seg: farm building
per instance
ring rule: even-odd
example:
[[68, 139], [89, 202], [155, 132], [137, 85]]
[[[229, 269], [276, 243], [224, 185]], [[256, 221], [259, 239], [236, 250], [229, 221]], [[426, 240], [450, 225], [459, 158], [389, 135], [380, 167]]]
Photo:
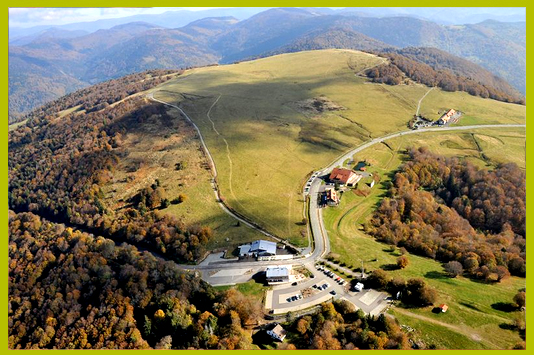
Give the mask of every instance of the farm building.
[[442, 115], [438, 121], [438, 124], [444, 124], [448, 122], [456, 115], [456, 111], [453, 109], [451, 109], [446, 112], [446, 113]]
[[339, 198], [338, 194], [335, 189], [336, 188], [329, 188], [325, 190], [326, 196], [326, 203], [331, 206], [334, 206], [339, 204]]
[[329, 177], [330, 182], [337, 183], [342, 185], [353, 186], [362, 178], [362, 175], [358, 174], [351, 170], [342, 168], [334, 168], [331, 173]]

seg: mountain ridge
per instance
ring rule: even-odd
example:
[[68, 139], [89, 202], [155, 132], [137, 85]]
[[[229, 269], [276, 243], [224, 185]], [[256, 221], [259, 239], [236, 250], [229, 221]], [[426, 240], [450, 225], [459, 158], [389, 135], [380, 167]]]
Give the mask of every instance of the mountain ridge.
[[[378, 50], [390, 47], [432, 47], [469, 60], [507, 81], [524, 95], [525, 89], [526, 61], [526, 39], [524, 23], [505, 23], [489, 20], [474, 25], [446, 26], [427, 21], [404, 16], [378, 18], [344, 15], [337, 11], [313, 9], [273, 8], [256, 14], [242, 21], [230, 16], [197, 19], [182, 27], [174, 29], [139, 21], [119, 25], [74, 38], [42, 38], [23, 45], [9, 47], [9, 57], [10, 115], [25, 112], [57, 96], [87, 85], [148, 69], [174, 69], [218, 63], [229, 63], [271, 54], [296, 51], [305, 49], [344, 48], [364, 50]], [[50, 79], [43, 85], [42, 78]]]

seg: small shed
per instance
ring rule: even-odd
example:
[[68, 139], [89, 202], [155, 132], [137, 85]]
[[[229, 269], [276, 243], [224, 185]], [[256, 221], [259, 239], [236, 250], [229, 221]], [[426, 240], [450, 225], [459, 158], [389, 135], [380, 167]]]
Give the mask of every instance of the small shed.
[[447, 312], [448, 308], [448, 305], [444, 304], [441, 304], [438, 308], [440, 309], [442, 313], [443, 313]]
[[287, 332], [286, 331], [280, 324], [276, 324], [276, 326], [272, 329], [267, 331], [267, 332], [270, 336], [276, 340], [281, 341], [283, 341], [286, 336]]

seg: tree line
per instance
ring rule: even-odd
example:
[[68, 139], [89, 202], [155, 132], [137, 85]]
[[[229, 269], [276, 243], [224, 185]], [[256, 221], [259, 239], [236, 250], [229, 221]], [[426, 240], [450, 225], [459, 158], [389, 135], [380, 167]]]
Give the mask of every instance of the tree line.
[[434, 69], [432, 66], [410, 58], [395, 52], [378, 52], [374, 54], [387, 58], [389, 62], [372, 68], [365, 71], [365, 75], [374, 82], [383, 83], [390, 85], [397, 85], [405, 82], [406, 77], [416, 82], [432, 87], [438, 87], [445, 91], [453, 92], [458, 91], [463, 91], [475, 96], [494, 99], [499, 101], [510, 102], [525, 105], [525, 99], [516, 95], [511, 95], [493, 87], [475, 80], [452, 72], [448, 69]]
[[467, 161], [456, 158], [448, 158], [434, 154], [425, 148], [407, 150], [409, 159], [396, 174], [388, 191], [388, 197], [384, 198], [370, 221], [366, 226], [367, 231], [381, 241], [403, 247], [417, 254], [447, 262], [455, 261], [461, 264], [464, 272], [473, 277], [481, 278], [487, 281], [498, 281], [510, 275], [526, 276], [526, 199], [525, 172], [512, 163], [499, 165], [495, 170], [479, 169]]
[[9, 124], [29, 119], [56, 115], [59, 112], [73, 107], [80, 106], [79, 110], [85, 110], [88, 112], [100, 110], [129, 96], [135, 93], [147, 90], [160, 84], [169, 79], [169, 75], [176, 74], [182, 74], [184, 70], [160, 70], [150, 70], [132, 74], [116, 79], [106, 81], [74, 92], [61, 97], [37, 108], [25, 115], [13, 115], [9, 117]]
[[396, 320], [382, 315], [376, 316], [365, 315], [362, 310], [358, 310], [349, 302], [345, 300], [337, 300], [331, 303], [323, 303], [319, 312], [313, 315], [307, 315], [302, 317], [290, 319], [287, 328], [294, 335], [289, 337], [289, 345], [285, 345], [285, 349], [310, 349], [330, 350], [381, 349], [411, 349], [408, 335], [402, 330]]

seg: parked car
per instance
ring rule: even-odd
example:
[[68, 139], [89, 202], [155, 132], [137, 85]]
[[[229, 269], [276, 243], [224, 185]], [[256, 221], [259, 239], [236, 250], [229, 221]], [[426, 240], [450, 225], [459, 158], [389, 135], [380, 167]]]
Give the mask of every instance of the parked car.
[[333, 290], [329, 292], [331, 293], [329, 294], [336, 295], [336, 291]]
[[292, 301], [291, 297], [290, 297], [286, 299], [287, 302], [291, 302]]
[[297, 282], [294, 282], [290, 285], [294, 286], [297, 286]]

